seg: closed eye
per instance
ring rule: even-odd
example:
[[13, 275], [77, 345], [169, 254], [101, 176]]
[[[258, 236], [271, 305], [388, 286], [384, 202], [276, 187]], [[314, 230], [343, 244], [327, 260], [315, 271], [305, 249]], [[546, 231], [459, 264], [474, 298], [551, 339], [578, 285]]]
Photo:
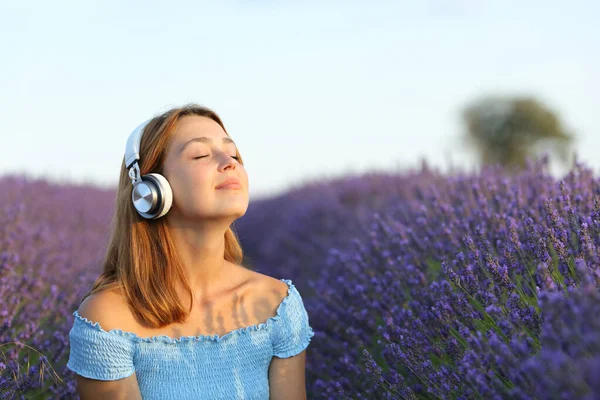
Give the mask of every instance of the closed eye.
[[[206, 157], [208, 157], [208, 155], [204, 156], [195, 157], [194, 159], [198, 159]], [[233, 158], [237, 160], [238, 161], [239, 161], [239, 157], [235, 156], [230, 156]]]

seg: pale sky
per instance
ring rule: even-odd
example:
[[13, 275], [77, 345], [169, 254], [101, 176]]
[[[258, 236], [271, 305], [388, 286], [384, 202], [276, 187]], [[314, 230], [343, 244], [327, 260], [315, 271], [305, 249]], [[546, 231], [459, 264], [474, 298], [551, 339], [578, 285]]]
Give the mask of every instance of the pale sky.
[[116, 185], [128, 135], [141, 122], [170, 107], [193, 101], [214, 108], [242, 154], [249, 176], [251, 197], [275, 194], [304, 181], [374, 170], [402, 171], [419, 166], [421, 158], [444, 171], [450, 162], [465, 169], [473, 167], [475, 158], [456, 142], [463, 129], [459, 116], [462, 106], [483, 94], [534, 94], [559, 113], [566, 125], [580, 137], [575, 147], [580, 159], [597, 171], [600, 166], [600, 99], [600, 3], [596, 1], [421, 0], [417, 1], [191, 1], [169, 2], [139, 1], [45, 1], [23, 2], [0, 0], [0, 175], [22, 172], [30, 176], [109, 187]]

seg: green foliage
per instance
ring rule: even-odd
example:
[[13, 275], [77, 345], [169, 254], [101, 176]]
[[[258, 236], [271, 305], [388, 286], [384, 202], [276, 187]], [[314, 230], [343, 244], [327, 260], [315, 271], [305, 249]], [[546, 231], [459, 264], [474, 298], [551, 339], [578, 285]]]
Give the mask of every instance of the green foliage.
[[567, 166], [575, 136], [564, 127], [557, 114], [537, 99], [530, 97], [487, 96], [476, 100], [463, 109], [462, 118], [467, 130], [463, 139], [466, 145], [475, 149], [483, 165], [490, 165], [499, 164], [512, 171], [521, 170], [526, 166], [526, 159], [538, 156], [541, 151], [556, 154], [563, 165]]

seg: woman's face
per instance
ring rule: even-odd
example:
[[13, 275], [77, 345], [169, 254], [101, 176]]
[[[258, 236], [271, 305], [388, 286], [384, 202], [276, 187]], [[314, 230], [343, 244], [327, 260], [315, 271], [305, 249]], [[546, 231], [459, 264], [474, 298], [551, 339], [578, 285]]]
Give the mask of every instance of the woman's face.
[[[197, 219], [217, 218], [230, 216], [235, 219], [244, 215], [248, 207], [249, 198], [248, 189], [248, 177], [244, 166], [236, 160], [236, 146], [218, 123], [207, 117], [192, 115], [181, 118], [167, 148], [163, 168], [163, 174], [170, 184], [173, 192], [173, 205], [167, 216], [174, 212], [186, 218]], [[230, 177], [239, 180], [239, 188], [215, 189]]]

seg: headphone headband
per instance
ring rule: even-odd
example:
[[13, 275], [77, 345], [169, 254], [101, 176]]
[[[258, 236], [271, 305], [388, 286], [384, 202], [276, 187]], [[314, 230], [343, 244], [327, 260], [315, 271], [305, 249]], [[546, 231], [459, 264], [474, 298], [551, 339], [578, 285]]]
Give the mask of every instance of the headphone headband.
[[125, 165], [128, 170], [134, 162], [140, 159], [139, 153], [141, 140], [144, 129], [151, 119], [150, 119], [140, 124], [138, 127], [137, 126], [128, 138], [126, 146], [125, 159]]

